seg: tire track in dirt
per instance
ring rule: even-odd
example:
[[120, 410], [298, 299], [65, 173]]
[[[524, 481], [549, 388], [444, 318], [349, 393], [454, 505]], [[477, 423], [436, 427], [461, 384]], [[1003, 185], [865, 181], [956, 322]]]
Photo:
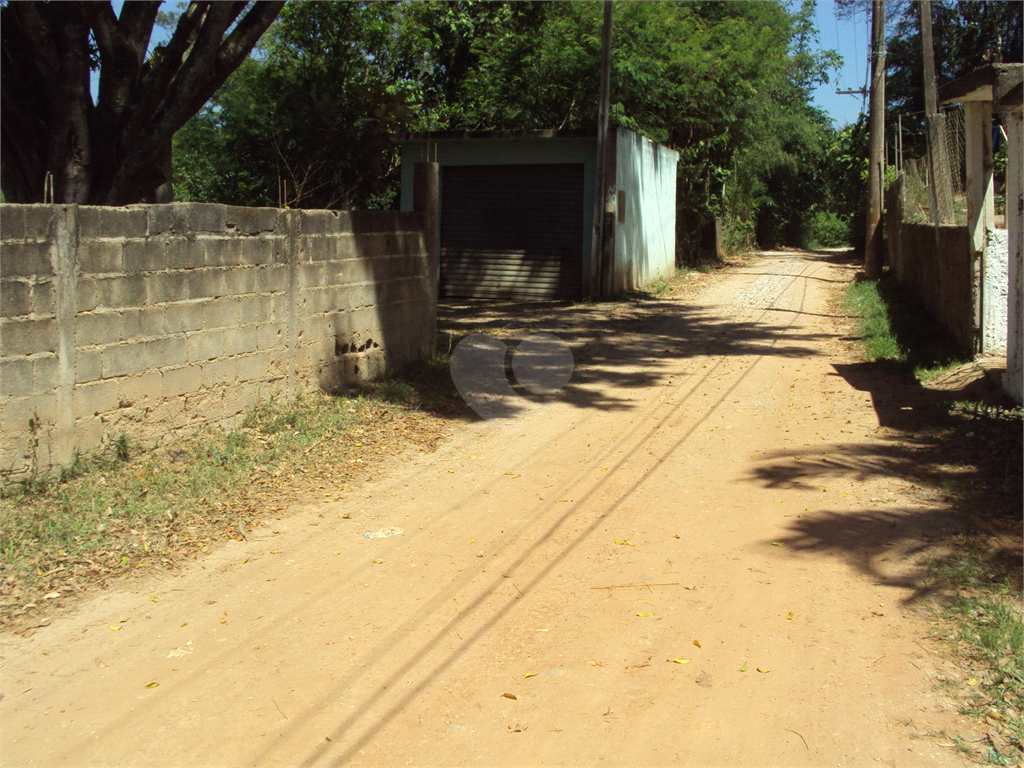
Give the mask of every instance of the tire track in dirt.
[[[27, 712], [9, 711], [3, 726], [9, 754], [48, 756], [52, 764], [452, 764], [484, 758], [488, 764], [769, 764], [782, 753], [791, 765], [852, 757], [848, 733], [822, 753], [826, 732], [798, 726], [801, 754], [776, 751], [777, 743], [743, 743], [726, 753], [700, 734], [715, 722], [722, 737], [735, 736], [735, 717], [754, 717], [747, 730], [769, 740], [784, 730], [756, 703], [737, 697], [705, 633], [706, 670], [716, 680], [715, 698], [679, 702], [671, 678], [654, 677], [654, 662], [632, 664], [632, 656], [649, 646], [655, 659], [667, 653], [677, 633], [689, 640], [693, 618], [704, 610], [710, 626], [731, 627], [741, 612], [721, 608], [723, 595], [742, 586], [734, 599], [751, 616], [763, 608], [746, 563], [770, 572], [754, 544], [729, 543], [730, 517], [692, 519], [703, 539], [674, 540], [670, 533], [697, 488], [677, 500], [672, 489], [697, 479], [678, 480], [667, 467], [689, 469], [684, 449], [707, 456], [727, 402], [765, 377], [761, 368], [779, 359], [803, 361], [793, 349], [771, 354], [803, 316], [795, 311], [759, 355], [693, 355], [671, 363], [684, 381], [629, 393], [638, 405], [631, 412], [583, 411], [564, 403], [531, 409], [521, 419], [476, 427], [422, 465], [374, 485], [359, 530], [398, 523], [408, 528], [403, 536], [368, 544], [339, 519], [341, 506], [310, 509], [282, 523], [280, 535], [230, 547], [205, 563], [217, 572], [167, 580], [183, 589], [157, 606], [174, 608], [135, 631], [129, 622], [117, 661], [121, 685], [83, 666], [83, 644], [94, 652], [103, 645], [89, 638], [65, 649], [58, 646], [88, 615], [56, 628], [47, 648], [55, 658], [51, 671], [79, 667], [66, 684], [51, 686], [36, 700], [37, 717], [49, 705], [89, 691], [113, 705], [101, 713], [95, 703], [63, 727], [57, 744], [20, 733]], [[637, 630], [636, 611], [617, 592], [592, 592], [593, 580], [687, 581], [686, 598], [664, 600], [652, 622]], [[184, 637], [176, 623], [202, 627], [189, 657], [158, 670], [165, 683], [156, 693], [142, 690], [142, 678], [158, 672], [148, 660], [159, 645], [156, 636]], [[809, 279], [823, 265], [804, 263], [757, 317], [760, 323], [778, 303], [807, 308]], [[520, 689], [520, 702], [500, 698], [514, 683], [508, 669], [540, 671], [529, 696]], [[811, 577], [832, 589], [848, 576], [828, 562]], [[220, 606], [229, 605], [233, 637], [217, 648]], [[779, 709], [806, 715], [816, 702], [802, 694]], [[673, 557], [684, 574], [662, 578], [655, 564]], [[727, 464], [705, 481], [710, 494], [728, 474]], [[863, 739], [876, 745], [901, 742], [890, 734], [870, 734]], [[862, 728], [873, 722], [858, 702], [852, 719]], [[142, 702], [112, 693], [138, 684]], [[332, 549], [359, 565], [331, 567]], [[136, 611], [146, 596], [111, 601]], [[763, 527], [741, 532], [745, 542], [763, 540]], [[623, 670], [611, 665], [611, 658], [625, 653], [631, 660]], [[103, 622], [112, 609], [96, 605], [91, 618]], [[611, 538], [631, 536], [635, 546], [611, 545]], [[715, 556], [726, 565], [703, 566], [697, 562]], [[18, 655], [19, 677], [33, 659]], [[511, 728], [528, 716], [533, 729]], [[543, 729], [543, 719], [559, 722], [558, 730]], [[815, 688], [835, 678], [811, 676]], [[619, 716], [630, 724], [629, 733], [616, 728]], [[723, 628], [722, 646], [736, 645]], [[180, 663], [176, 681], [166, 667]], [[735, 439], [723, 457], [737, 454]]]

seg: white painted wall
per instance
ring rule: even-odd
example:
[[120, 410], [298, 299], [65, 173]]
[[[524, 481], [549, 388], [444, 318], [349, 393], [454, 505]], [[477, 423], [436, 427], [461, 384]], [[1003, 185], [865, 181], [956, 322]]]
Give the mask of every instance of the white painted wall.
[[638, 288], [660, 277], [670, 278], [675, 272], [676, 171], [679, 154], [625, 128], [617, 127], [616, 150], [614, 267], [613, 292]]
[[984, 270], [982, 318], [983, 332], [982, 353], [993, 353], [1005, 351], [1007, 338], [1008, 286], [1008, 231], [1004, 229], [989, 228], [984, 257]]

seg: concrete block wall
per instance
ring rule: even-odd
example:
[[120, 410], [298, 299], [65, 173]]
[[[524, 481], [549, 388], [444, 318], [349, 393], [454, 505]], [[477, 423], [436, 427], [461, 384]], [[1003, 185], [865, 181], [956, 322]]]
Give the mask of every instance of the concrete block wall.
[[942, 225], [938, 229], [938, 234], [933, 226], [903, 222], [898, 241], [900, 246], [898, 252], [890, 253], [889, 260], [899, 282], [913, 292], [935, 318], [965, 350], [973, 350], [976, 343], [977, 323], [975, 315], [975, 299], [978, 289], [974, 265], [970, 253], [970, 236], [966, 227]]
[[430, 349], [434, 337], [433, 306], [422, 213], [285, 211], [187, 203], [119, 208], [40, 205], [1, 205], [0, 217], [0, 472], [17, 475], [67, 464], [75, 449], [88, 450], [122, 431], [147, 445], [210, 425], [235, 426], [247, 410], [271, 396], [288, 397], [317, 386], [332, 389], [352, 381], [371, 378], [413, 360]]
[[911, 292], [954, 339], [966, 350], [974, 350], [980, 341], [976, 304], [980, 290], [978, 270], [971, 256], [971, 237], [966, 226], [941, 225], [937, 230], [931, 225], [903, 221], [902, 177], [885, 193], [885, 233], [889, 265], [899, 283]]

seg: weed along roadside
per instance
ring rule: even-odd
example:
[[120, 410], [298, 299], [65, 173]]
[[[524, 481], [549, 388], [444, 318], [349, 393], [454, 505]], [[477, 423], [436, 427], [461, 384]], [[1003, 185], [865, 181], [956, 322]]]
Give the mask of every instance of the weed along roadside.
[[26, 634], [92, 586], [109, 587], [113, 579], [180, 567], [182, 559], [192, 559], [220, 541], [243, 540], [250, 530], [286, 513], [296, 501], [314, 498], [344, 502], [356, 486], [381, 471], [388, 459], [404, 461], [433, 451], [450, 428], [438, 414], [452, 415], [460, 406], [438, 383], [436, 368], [444, 362], [421, 365], [407, 380], [392, 379], [366, 384], [360, 392], [347, 395], [308, 394], [289, 404], [269, 403], [251, 412], [236, 432], [207, 431], [167, 447], [143, 451], [124, 433], [88, 457], [76, 454], [74, 463], [53, 478], [37, 477], [3, 486], [3, 609], [0, 617], [4, 627]]
[[[847, 253], [778, 251], [734, 261], [727, 269], [691, 273], [610, 302], [454, 302], [441, 307], [437, 358], [405, 373], [341, 395], [316, 394], [252, 411], [241, 428], [146, 452], [122, 439], [54, 481], [4, 489], [4, 694], [0, 708], [7, 761], [53, 765], [291, 764], [686, 765], [965, 765], [969, 759], [1009, 765], [1020, 758], [1020, 529], [1010, 512], [1020, 506], [1020, 413], [998, 400], [986, 376], [951, 357], [914, 351], [885, 294], [858, 283], [872, 309], [843, 302], [858, 265]], [[506, 372], [506, 413], [478, 417], [462, 401], [449, 367], [470, 337], [488, 339], [494, 370]], [[556, 392], [531, 389], [517, 352], [544, 333], [572, 352], [572, 377]], [[867, 334], [852, 326], [870, 314], [892, 339], [888, 352], [866, 361]]]
[[[998, 387], [999, 366], [974, 361], [950, 339], [936, 332], [934, 321], [889, 279], [876, 282], [851, 283], [841, 306], [857, 318], [857, 349], [880, 376], [882, 386], [872, 392], [881, 425], [889, 429], [898, 449], [890, 458], [894, 467], [912, 481], [911, 487], [939, 502], [949, 513], [930, 533], [929, 553], [920, 561], [925, 577], [913, 601], [916, 613], [930, 623], [931, 648], [953, 661], [947, 674], [938, 678], [935, 684], [958, 701], [960, 710], [974, 725], [965, 731], [939, 733], [963, 753], [992, 765], [1020, 765], [1024, 722], [1024, 614], [1022, 600], [1022, 411]], [[869, 379], [853, 365], [847, 371], [850, 381]]]
[[[28, 633], [94, 585], [109, 586], [115, 578], [177, 568], [183, 558], [194, 558], [218, 542], [245, 539], [246, 531], [287, 512], [297, 500], [314, 498], [346, 501], [357, 485], [382, 469], [386, 459], [410, 460], [413, 455], [433, 452], [456, 422], [473, 416], [453, 386], [448, 368], [452, 346], [473, 330], [460, 328], [439, 333], [438, 354], [393, 375], [336, 395], [314, 392], [289, 403], [269, 402], [251, 412], [236, 432], [206, 431], [163, 448], [144, 450], [124, 432], [90, 455], [75, 453], [73, 462], [54, 478], [35, 474], [16, 483], [6, 479], [2, 488], [2, 578], [4, 597], [0, 618], [3, 628]], [[634, 294], [634, 301], [670, 295], [691, 286], [695, 270], [679, 270], [676, 276]]]

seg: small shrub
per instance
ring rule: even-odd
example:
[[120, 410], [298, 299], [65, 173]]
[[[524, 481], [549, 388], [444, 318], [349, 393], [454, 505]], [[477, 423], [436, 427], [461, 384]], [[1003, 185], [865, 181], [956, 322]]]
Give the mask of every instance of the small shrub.
[[416, 404], [418, 399], [416, 389], [408, 383], [397, 379], [387, 379], [378, 385], [373, 393], [374, 398], [391, 404], [412, 407]]
[[850, 224], [832, 212], [816, 212], [806, 221], [804, 234], [805, 246], [809, 248], [816, 248], [821, 247], [828, 248], [848, 246], [850, 242]]
[[116, 459], [123, 462], [128, 461], [135, 446], [134, 442], [125, 432], [121, 432], [118, 436], [111, 441], [111, 449]]
[[723, 248], [726, 254], [735, 255], [749, 252], [755, 248], [755, 225], [753, 220], [749, 218], [744, 218], [728, 212], [723, 220]]

